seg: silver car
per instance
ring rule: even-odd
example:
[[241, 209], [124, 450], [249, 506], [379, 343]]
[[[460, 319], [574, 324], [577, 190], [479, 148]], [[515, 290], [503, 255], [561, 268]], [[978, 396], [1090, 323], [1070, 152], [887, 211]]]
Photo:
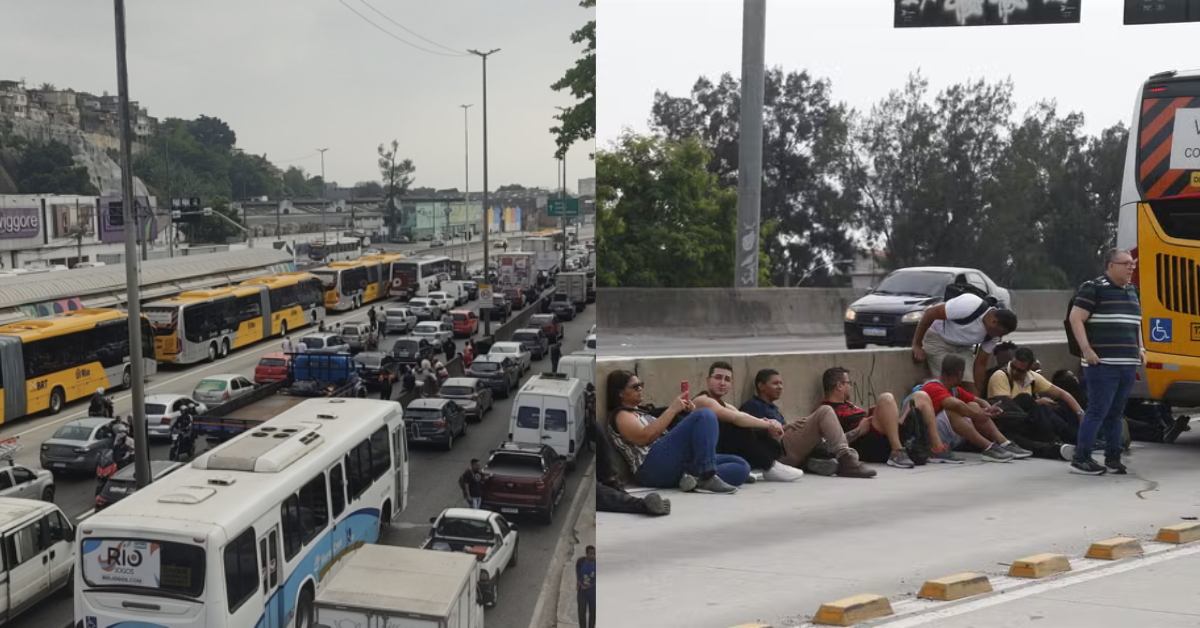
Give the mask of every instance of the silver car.
[[418, 321], [437, 321], [441, 319], [442, 312], [440, 307], [434, 302], [425, 298], [415, 298], [408, 301], [408, 306], [411, 312], [417, 317]]
[[94, 473], [100, 453], [111, 447], [113, 434], [111, 426], [113, 419], [96, 417], [73, 420], [64, 424], [52, 436], [41, 445], [40, 458], [40, 466], [54, 473], [69, 471]]
[[492, 389], [487, 383], [480, 379], [468, 377], [460, 377], [444, 380], [438, 393], [438, 397], [444, 399], [452, 399], [463, 409], [467, 417], [476, 421], [481, 421], [484, 415], [493, 408], [494, 403]]
[[522, 342], [498, 342], [493, 344], [489, 350], [489, 355], [494, 355], [507, 357], [515, 361], [520, 368], [520, 372], [527, 372], [531, 370], [532, 362], [532, 355]]
[[211, 406], [222, 404], [233, 399], [251, 393], [255, 388], [255, 384], [244, 376], [233, 374], [223, 374], [206, 377], [196, 385], [192, 395], [193, 399]]
[[351, 352], [355, 353], [366, 350], [366, 345], [368, 337], [371, 333], [370, 325], [367, 323], [349, 323], [340, 327], [340, 335], [348, 344]]
[[549, 354], [550, 342], [546, 334], [539, 328], [526, 328], [514, 332], [511, 338], [512, 341], [522, 343], [526, 349], [530, 351], [534, 360], [541, 360]]
[[42, 469], [33, 469], [13, 463], [10, 459], [8, 467], [0, 467], [0, 497], [7, 498], [21, 498], [44, 501], [54, 503], [55, 486], [52, 472]]
[[190, 404], [198, 405], [198, 412], [203, 414], [207, 409], [207, 405], [199, 402], [186, 395], [168, 394], [147, 396], [145, 400], [145, 407], [148, 435], [152, 437], [169, 437], [173, 424], [179, 417], [183, 408]]
[[324, 354], [351, 354], [351, 349], [350, 344], [341, 336], [337, 333], [325, 332], [316, 332], [302, 337], [298, 340], [306, 345], [307, 353]]
[[383, 310], [383, 331], [385, 334], [396, 333], [408, 333], [415, 327], [418, 322], [418, 317], [409, 308], [399, 307], [389, 307]]
[[442, 347], [447, 340], [451, 340], [454, 334], [452, 326], [443, 322], [428, 321], [419, 323], [412, 332], [415, 337], [426, 339], [437, 348]]

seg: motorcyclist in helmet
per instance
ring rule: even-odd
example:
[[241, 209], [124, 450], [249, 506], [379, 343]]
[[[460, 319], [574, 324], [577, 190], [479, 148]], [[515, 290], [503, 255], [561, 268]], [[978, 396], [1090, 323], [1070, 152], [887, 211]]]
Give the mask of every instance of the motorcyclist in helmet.
[[89, 416], [98, 417], [112, 417], [112, 404], [105, 396], [105, 387], [98, 387], [90, 401], [89, 410]]

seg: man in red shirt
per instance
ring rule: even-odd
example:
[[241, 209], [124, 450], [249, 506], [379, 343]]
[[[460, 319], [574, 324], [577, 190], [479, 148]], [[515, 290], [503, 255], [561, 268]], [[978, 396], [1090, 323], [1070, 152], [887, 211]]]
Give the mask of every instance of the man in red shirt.
[[967, 362], [959, 355], [947, 355], [942, 361], [940, 377], [923, 385], [920, 390], [924, 395], [913, 393], [912, 402], [927, 420], [931, 416], [935, 418], [938, 434], [945, 447], [944, 451], [933, 451], [930, 461], [959, 463], [963, 461], [950, 451], [966, 442], [981, 450], [983, 461], [1003, 462], [1030, 457], [1033, 453], [1018, 446], [1006, 438], [993, 423], [992, 417], [1001, 414], [1001, 407], [992, 405], [960, 387]]

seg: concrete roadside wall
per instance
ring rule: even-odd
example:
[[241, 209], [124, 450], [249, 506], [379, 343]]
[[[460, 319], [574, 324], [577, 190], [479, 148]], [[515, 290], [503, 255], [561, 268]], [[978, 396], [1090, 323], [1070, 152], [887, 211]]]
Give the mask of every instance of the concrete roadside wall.
[[[784, 377], [785, 391], [779, 405], [787, 418], [811, 413], [822, 396], [820, 378], [825, 369], [836, 366], [848, 368], [856, 388], [854, 402], [867, 407], [879, 394], [890, 392], [901, 402], [913, 386], [929, 377], [926, 366], [913, 363], [908, 349], [884, 349], [871, 351], [851, 351], [773, 355], [732, 355], [668, 358], [622, 359], [598, 357], [596, 369], [598, 396], [598, 416], [607, 417], [607, 378], [610, 372], [621, 369], [634, 371], [645, 382], [645, 402], [658, 406], [666, 406], [679, 394], [681, 382], [688, 381], [693, 395], [704, 389], [708, 366], [717, 359], [729, 362], [734, 370], [734, 388], [728, 400], [737, 405], [754, 395], [753, 376], [761, 368], [775, 368]], [[1069, 355], [1065, 343], [1030, 343], [1043, 367], [1042, 373], [1048, 378], [1057, 369], [1071, 369], [1079, 373], [1079, 359]]]
[[[645, 288], [600, 288], [597, 299], [604, 306], [598, 316], [598, 328], [633, 335], [682, 335], [714, 338], [748, 336], [841, 336], [845, 310], [866, 292], [849, 289], [827, 288], [757, 288], [740, 293], [728, 288], [649, 289]], [[1012, 292], [1013, 306], [1020, 321], [1020, 331], [1059, 330], [1072, 293], [1068, 291], [1032, 290]]]

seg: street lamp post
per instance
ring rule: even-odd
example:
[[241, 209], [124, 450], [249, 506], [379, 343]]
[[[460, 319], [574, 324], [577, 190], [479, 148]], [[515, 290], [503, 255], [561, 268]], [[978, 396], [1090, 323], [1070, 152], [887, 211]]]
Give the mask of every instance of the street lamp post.
[[[567, 252], [569, 241], [566, 232], [566, 228], [570, 220], [566, 217], [565, 203], [564, 202], [563, 215], [560, 219], [563, 233], [563, 249], [561, 269], [564, 273], [567, 269]], [[566, 158], [567, 150], [563, 150], [560, 157], [562, 184], [560, 190], [560, 199], [566, 199], [567, 178], [566, 171]], [[561, 107], [555, 107], [561, 112], [565, 112], [567, 108]]]
[[144, 487], [151, 482], [150, 456], [144, 399], [144, 365], [143, 361], [140, 292], [140, 279], [138, 268], [136, 230], [138, 213], [134, 204], [129, 104], [129, 92], [126, 56], [125, 19], [124, 0], [114, 0], [120, 118], [120, 147], [124, 224], [128, 322], [129, 328], [132, 425], [135, 445], [135, 480], [138, 487]]
[[321, 190], [322, 210], [322, 231], [323, 241], [327, 246], [327, 213], [326, 190], [324, 159], [324, 154], [329, 148], [317, 149], [321, 155], [321, 168], [322, 186]]
[[470, 258], [469, 254], [470, 244], [469, 237], [471, 227], [473, 223], [470, 201], [469, 182], [469, 142], [468, 138], [469, 128], [467, 110], [474, 105], [472, 104], [459, 105], [463, 109], [464, 117], [464, 160], [465, 182], [465, 210], [466, 232], [464, 236], [465, 261], [464, 267], [469, 274], [469, 264]]
[[[483, 240], [483, 276], [490, 288], [489, 263], [490, 252], [489, 247], [489, 227], [487, 219], [488, 203], [488, 149], [487, 116], [487, 58], [501, 49], [496, 48], [484, 53], [474, 49], [467, 51], [482, 58], [482, 67], [483, 103], [482, 107], [483, 123], [483, 205], [484, 217]], [[485, 303], [481, 310], [484, 314], [484, 335], [490, 335], [491, 331], [491, 303]]]

